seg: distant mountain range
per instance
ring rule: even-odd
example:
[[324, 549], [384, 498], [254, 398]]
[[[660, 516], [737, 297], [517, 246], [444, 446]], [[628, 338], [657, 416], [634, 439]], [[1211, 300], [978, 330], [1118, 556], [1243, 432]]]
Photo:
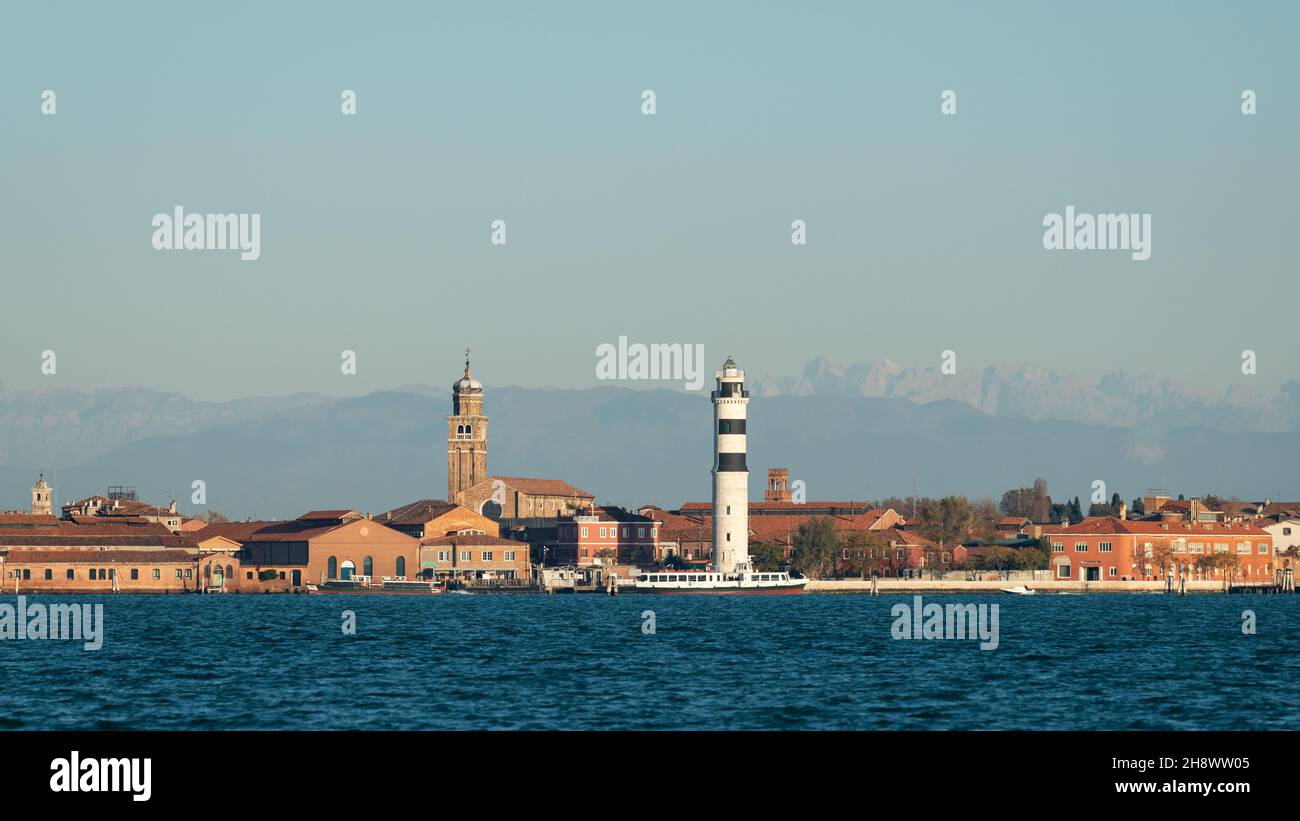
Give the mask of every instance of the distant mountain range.
[[[1294, 418], [1293, 384], [1272, 400], [1246, 401], [1232, 390], [1218, 397], [1160, 380], [1116, 374], [1093, 387], [1043, 371], [988, 369], [959, 382], [886, 363], [837, 369], [818, 359], [799, 381], [755, 384], [749, 413], [751, 495], [760, 499], [766, 467], [785, 466], [806, 485], [809, 499], [865, 499], [918, 493], [992, 496], [1044, 476], [1054, 498], [1087, 497], [1096, 478], [1129, 499], [1149, 488], [1250, 498], [1299, 496], [1300, 433], [1283, 421]], [[313, 508], [353, 507], [375, 513], [418, 498], [446, 496], [445, 440], [448, 390], [410, 386], [343, 400], [308, 394], [210, 403], [134, 388], [111, 391], [0, 391], [0, 509], [25, 509], [36, 473], [44, 468], [60, 502], [102, 492], [110, 484], [135, 485], [143, 499], [164, 504], [174, 498], [184, 513], [201, 511], [189, 502], [193, 480], [206, 482], [209, 508], [234, 517], [289, 517]], [[493, 473], [562, 478], [597, 495], [601, 502], [632, 505], [708, 500], [710, 494], [711, 414], [707, 394], [604, 386], [587, 390], [543, 390], [489, 386], [486, 401], [490, 424], [489, 468]]]
[[994, 416], [1017, 416], [1035, 420], [1059, 420], [1111, 426], [1148, 426], [1166, 430], [1182, 426], [1203, 427], [1221, 431], [1264, 432], [1292, 431], [1300, 427], [1300, 381], [1288, 381], [1278, 393], [1267, 397], [1236, 386], [1221, 393], [1152, 375], [1114, 371], [1093, 385], [1071, 376], [1031, 366], [960, 369], [953, 375], [942, 375], [937, 368], [905, 368], [888, 359], [840, 367], [821, 357], [809, 362], [800, 377], [754, 381], [753, 394], [764, 396], [853, 396], [905, 399], [920, 403], [944, 400], [958, 401]]

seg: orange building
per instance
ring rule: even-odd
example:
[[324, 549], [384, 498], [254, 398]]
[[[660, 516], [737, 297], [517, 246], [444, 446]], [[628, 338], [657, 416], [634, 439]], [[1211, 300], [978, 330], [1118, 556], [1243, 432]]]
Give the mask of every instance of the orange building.
[[132, 518], [106, 519], [95, 517], [86, 522], [64, 521], [48, 515], [0, 514], [0, 586], [6, 594], [28, 590], [55, 593], [112, 592], [192, 592], [203, 586], [197, 544], [193, 539], [174, 534], [162, 524]]
[[1090, 517], [1077, 524], [1068, 526], [1044, 526], [1042, 537], [1050, 542], [1053, 577], [1064, 580], [1153, 580], [1182, 575], [1191, 580], [1232, 579], [1246, 581], [1272, 581], [1275, 564], [1272, 536], [1260, 527], [1213, 522], [1165, 521], [1127, 521], [1112, 517]]
[[653, 564], [659, 560], [658, 549], [659, 523], [651, 518], [615, 507], [607, 506], [581, 510], [573, 515], [556, 517], [557, 531], [556, 541], [545, 561], [546, 565], [580, 565], [605, 564], [636, 565]]
[[418, 572], [419, 540], [388, 527], [351, 509], [309, 511], [295, 520], [215, 523], [191, 535], [200, 540], [221, 536], [241, 544], [237, 557], [241, 563], [240, 589], [259, 589], [271, 591], [302, 591], [308, 583], [359, 576], [401, 578], [411, 578]]
[[496, 521], [457, 504], [441, 500], [424, 499], [403, 506], [375, 517], [376, 521], [417, 539], [454, 534], [500, 535], [500, 524]]
[[528, 544], [498, 536], [481, 534], [431, 535], [420, 542], [420, 573], [423, 578], [477, 580], [499, 579], [527, 581], [532, 578]]

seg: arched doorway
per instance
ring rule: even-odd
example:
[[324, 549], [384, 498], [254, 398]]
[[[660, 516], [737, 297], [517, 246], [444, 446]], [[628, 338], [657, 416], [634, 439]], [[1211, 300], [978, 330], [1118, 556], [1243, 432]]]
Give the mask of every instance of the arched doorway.
[[396, 576], [400, 578], [404, 578], [406, 574], [406, 564], [404, 556], [398, 556], [396, 559]]
[[355, 572], [355, 564], [350, 560], [345, 560], [341, 566], [341, 579], [346, 580], [351, 579]]

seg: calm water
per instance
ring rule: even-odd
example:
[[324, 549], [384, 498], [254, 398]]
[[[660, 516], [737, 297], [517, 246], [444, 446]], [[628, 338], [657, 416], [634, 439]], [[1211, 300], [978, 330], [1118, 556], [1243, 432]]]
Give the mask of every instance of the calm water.
[[[1014, 597], [927, 596], [936, 603], [997, 602], [1000, 607], [1000, 648], [984, 652], [972, 641], [895, 641], [890, 606], [911, 596], [812, 595], [779, 597], [442, 596], [426, 599], [374, 596], [141, 596], [31, 597], [27, 601], [104, 603], [104, 649], [86, 653], [79, 642], [0, 641], [0, 728], [133, 729], [421, 728], [779, 729], [1046, 728], [1081, 729], [1298, 728], [1294, 706], [1300, 699], [1300, 597], [1115, 595]], [[346, 637], [340, 630], [342, 610], [355, 610], [358, 634]], [[1242, 635], [1242, 610], [1257, 614], [1257, 635]], [[643, 635], [641, 612], [655, 610], [657, 634]]]

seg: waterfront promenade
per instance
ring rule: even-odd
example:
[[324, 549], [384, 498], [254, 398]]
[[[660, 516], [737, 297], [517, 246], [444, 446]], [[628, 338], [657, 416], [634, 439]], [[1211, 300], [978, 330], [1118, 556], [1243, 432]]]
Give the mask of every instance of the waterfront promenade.
[[[1166, 581], [1130, 581], [1028, 580], [946, 580], [883, 578], [876, 580], [876, 591], [882, 594], [915, 593], [997, 593], [1006, 588], [1025, 587], [1039, 593], [1164, 593], [1167, 589]], [[831, 593], [858, 593], [871, 592], [872, 579], [839, 579], [835, 580], [811, 580], [806, 588], [808, 592]], [[1223, 580], [1188, 580], [1185, 585], [1188, 593], [1225, 593]]]

